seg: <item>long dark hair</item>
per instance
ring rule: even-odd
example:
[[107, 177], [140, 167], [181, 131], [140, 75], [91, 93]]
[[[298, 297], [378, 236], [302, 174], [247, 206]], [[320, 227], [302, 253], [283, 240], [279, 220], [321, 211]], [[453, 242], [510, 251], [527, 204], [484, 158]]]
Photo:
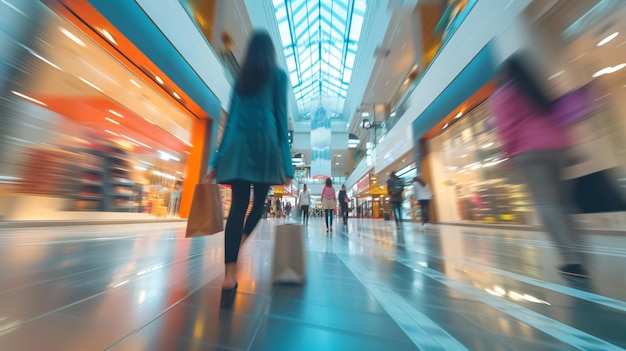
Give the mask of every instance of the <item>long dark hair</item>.
[[550, 111], [553, 107], [553, 102], [545, 94], [533, 77], [530, 70], [525, 65], [522, 58], [519, 54], [517, 54], [510, 57], [502, 63], [499, 74], [501, 78], [512, 82], [517, 85], [520, 89], [534, 104], [539, 110], [546, 112]]
[[275, 49], [271, 38], [267, 32], [259, 31], [254, 33], [250, 41], [244, 61], [243, 65], [237, 79], [236, 86], [236, 90], [239, 95], [248, 95], [253, 93], [260, 89], [273, 75], [276, 69]]
[[332, 180], [330, 177], [326, 179], [325, 184], [327, 187], [331, 187], [332, 185]]

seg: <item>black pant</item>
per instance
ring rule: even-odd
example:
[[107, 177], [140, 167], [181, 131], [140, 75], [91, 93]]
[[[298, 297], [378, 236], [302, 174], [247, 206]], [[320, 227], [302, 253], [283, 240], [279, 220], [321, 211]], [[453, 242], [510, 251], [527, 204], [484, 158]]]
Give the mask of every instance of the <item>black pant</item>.
[[332, 209], [325, 209], [325, 220], [326, 226], [327, 228], [332, 227], [333, 222], [334, 210]]
[[402, 202], [394, 202], [396, 201], [392, 202], [391, 203], [393, 211], [393, 215], [397, 224], [401, 222], [402, 220]]
[[342, 214], [343, 224], [347, 224], [348, 216], [348, 205], [347, 203], [343, 203], [342, 205], [341, 203], [341, 210]]
[[[225, 229], [225, 263], [233, 263], [237, 261], [241, 240], [243, 234], [250, 235], [262, 216], [266, 196], [270, 186], [269, 184], [254, 184], [244, 181], [236, 181], [231, 184], [232, 190], [232, 199], [231, 206]], [[244, 218], [249, 204], [251, 184], [254, 188], [254, 192], [253, 205], [244, 226]]]
[[426, 199], [427, 200], [419, 200], [419, 204], [421, 209], [421, 213], [422, 223], [423, 224], [429, 223], [429, 206], [430, 200]]
[[309, 217], [309, 205], [303, 205], [299, 208], [301, 209], [301, 213], [302, 223], [304, 224], [308, 223]]

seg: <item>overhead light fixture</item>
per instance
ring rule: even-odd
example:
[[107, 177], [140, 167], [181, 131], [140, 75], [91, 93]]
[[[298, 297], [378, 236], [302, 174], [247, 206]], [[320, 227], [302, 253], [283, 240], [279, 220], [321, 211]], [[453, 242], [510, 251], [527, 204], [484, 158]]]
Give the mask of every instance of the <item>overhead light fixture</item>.
[[137, 140], [132, 138], [125, 135], [119, 135], [126, 139], [130, 141], [145, 147], [151, 149], [153, 148], [150, 146], [140, 142]]
[[155, 78], [159, 84], [164, 84], [164, 82], [159, 76], [155, 76]]
[[338, 162], [334, 164], [339, 165], [341, 164]]
[[141, 88], [141, 85], [134, 80], [132, 79], [130, 79], [130, 82], [134, 85], [139, 88]]
[[391, 112], [390, 117], [392, 117], [396, 116], [396, 112]]
[[119, 113], [115, 111], [110, 109], [111, 110], [108, 110], [110, 113], [120, 118], [124, 118], [124, 116]]
[[48, 105], [41, 101], [31, 97], [15, 91], [11, 91], [13, 94], [27, 100], [38, 104], [43, 106], [47, 106]]
[[368, 112], [362, 112], [361, 115], [363, 117], [369, 117], [370, 115], [370, 113]]
[[175, 92], [172, 93], [172, 94], [176, 99], [180, 100], [182, 98]]
[[111, 33], [109, 32], [105, 29], [101, 28], [100, 31], [105, 37], [108, 40], [114, 44], [117, 45], [117, 43]]
[[593, 74], [592, 78], [593, 77], [596, 78], [606, 74], [610, 74], [618, 71], [626, 67], [626, 63], [624, 63], [611, 67], [606, 67]]
[[114, 124], [118, 125], [120, 124], [119, 122], [112, 119], [108, 117], [105, 117], [105, 121], [106, 120]]
[[115, 136], [119, 136], [119, 134], [109, 130], [105, 130], [105, 132]]
[[101, 92], [103, 92], [103, 90], [94, 84], [87, 80], [81, 77], [79, 77], [80, 80], [84, 82], [84, 83]]
[[160, 158], [163, 160], [167, 161], [171, 160], [178, 161], [176, 162], [180, 161], [180, 159], [168, 153], [164, 152], [160, 150], [158, 150], [159, 155], [160, 153]]
[[153, 121], [147, 118], [145, 118], [143, 119], [150, 123], [154, 125], [155, 125], [157, 124]]
[[73, 41], [83, 47], [86, 47], [86, 44], [80, 39], [71, 32], [68, 30], [62, 27], [59, 27], [59, 30], [65, 35]]
[[449, 125], [449, 123], [446, 123], [442, 128], [442, 130], [445, 130]]
[[604, 45], [612, 40], [619, 35], [619, 32], [616, 32], [609, 35], [600, 41], [597, 45], [598, 47]]
[[34, 56], [53, 67], [61, 71], [63, 71], [63, 69], [58, 66], [45, 58], [33, 50], [26, 46], [22, 44], [19, 44], [20, 46], [29, 52]]
[[193, 145], [184, 139], [180, 137], [177, 135], [173, 134], [174, 136], [175, 137], [186, 145], [190, 147], [193, 147]]
[[558, 72], [549, 77], [547, 80], [552, 80], [558, 77], [564, 73], [564, 70], [562, 70]]
[[459, 113], [454, 117], [458, 119], [458, 118], [462, 117], [463, 113], [464, 112], [459, 112]]

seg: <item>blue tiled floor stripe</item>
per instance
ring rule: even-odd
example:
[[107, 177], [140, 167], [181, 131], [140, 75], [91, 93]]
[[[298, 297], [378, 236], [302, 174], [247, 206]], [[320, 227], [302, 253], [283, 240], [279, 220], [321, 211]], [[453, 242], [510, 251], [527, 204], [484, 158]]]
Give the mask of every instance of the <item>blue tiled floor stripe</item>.
[[348, 255], [343, 254], [339, 256], [347, 266], [359, 280], [381, 305], [420, 350], [439, 351], [457, 351], [469, 350], [437, 324], [410, 304], [403, 298], [399, 295], [395, 293], [392, 289], [373, 280], [365, 269], [360, 265], [351, 261]]
[[501, 275], [528, 284], [554, 291], [558, 293], [604, 306], [624, 312], [626, 312], [626, 302], [596, 294], [573, 288], [537, 279], [487, 266], [464, 261], [450, 260], [446, 260], [448, 261], [491, 273]]
[[[500, 275], [525, 283], [583, 300], [593, 303], [601, 305], [624, 312], [626, 312], [626, 302], [608, 297], [581, 290], [537, 279], [491, 267], [462, 260], [453, 259], [419, 250], [414, 250], [411, 252], [424, 254], [435, 258], [462, 265], [494, 274]], [[361, 243], [380, 251], [378, 247], [365, 242]], [[409, 258], [404, 259], [409, 260]]]
[[461, 293], [471, 297], [480, 302], [497, 309], [551, 336], [580, 350], [614, 351], [623, 349], [604, 340], [595, 337], [582, 331], [540, 314], [523, 307], [517, 304], [490, 295], [467, 284], [456, 281], [437, 271], [429, 268], [424, 267], [407, 259], [402, 259], [397, 261], [432, 279], [452, 288]]

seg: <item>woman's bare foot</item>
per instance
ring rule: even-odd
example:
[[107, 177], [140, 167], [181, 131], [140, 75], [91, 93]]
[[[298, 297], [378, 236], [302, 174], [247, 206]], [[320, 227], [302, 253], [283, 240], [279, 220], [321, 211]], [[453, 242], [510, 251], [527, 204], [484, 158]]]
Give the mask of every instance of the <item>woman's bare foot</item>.
[[236, 263], [227, 263], [225, 266], [225, 277], [222, 285], [222, 289], [224, 290], [228, 290], [233, 289], [237, 287], [236, 272]]

